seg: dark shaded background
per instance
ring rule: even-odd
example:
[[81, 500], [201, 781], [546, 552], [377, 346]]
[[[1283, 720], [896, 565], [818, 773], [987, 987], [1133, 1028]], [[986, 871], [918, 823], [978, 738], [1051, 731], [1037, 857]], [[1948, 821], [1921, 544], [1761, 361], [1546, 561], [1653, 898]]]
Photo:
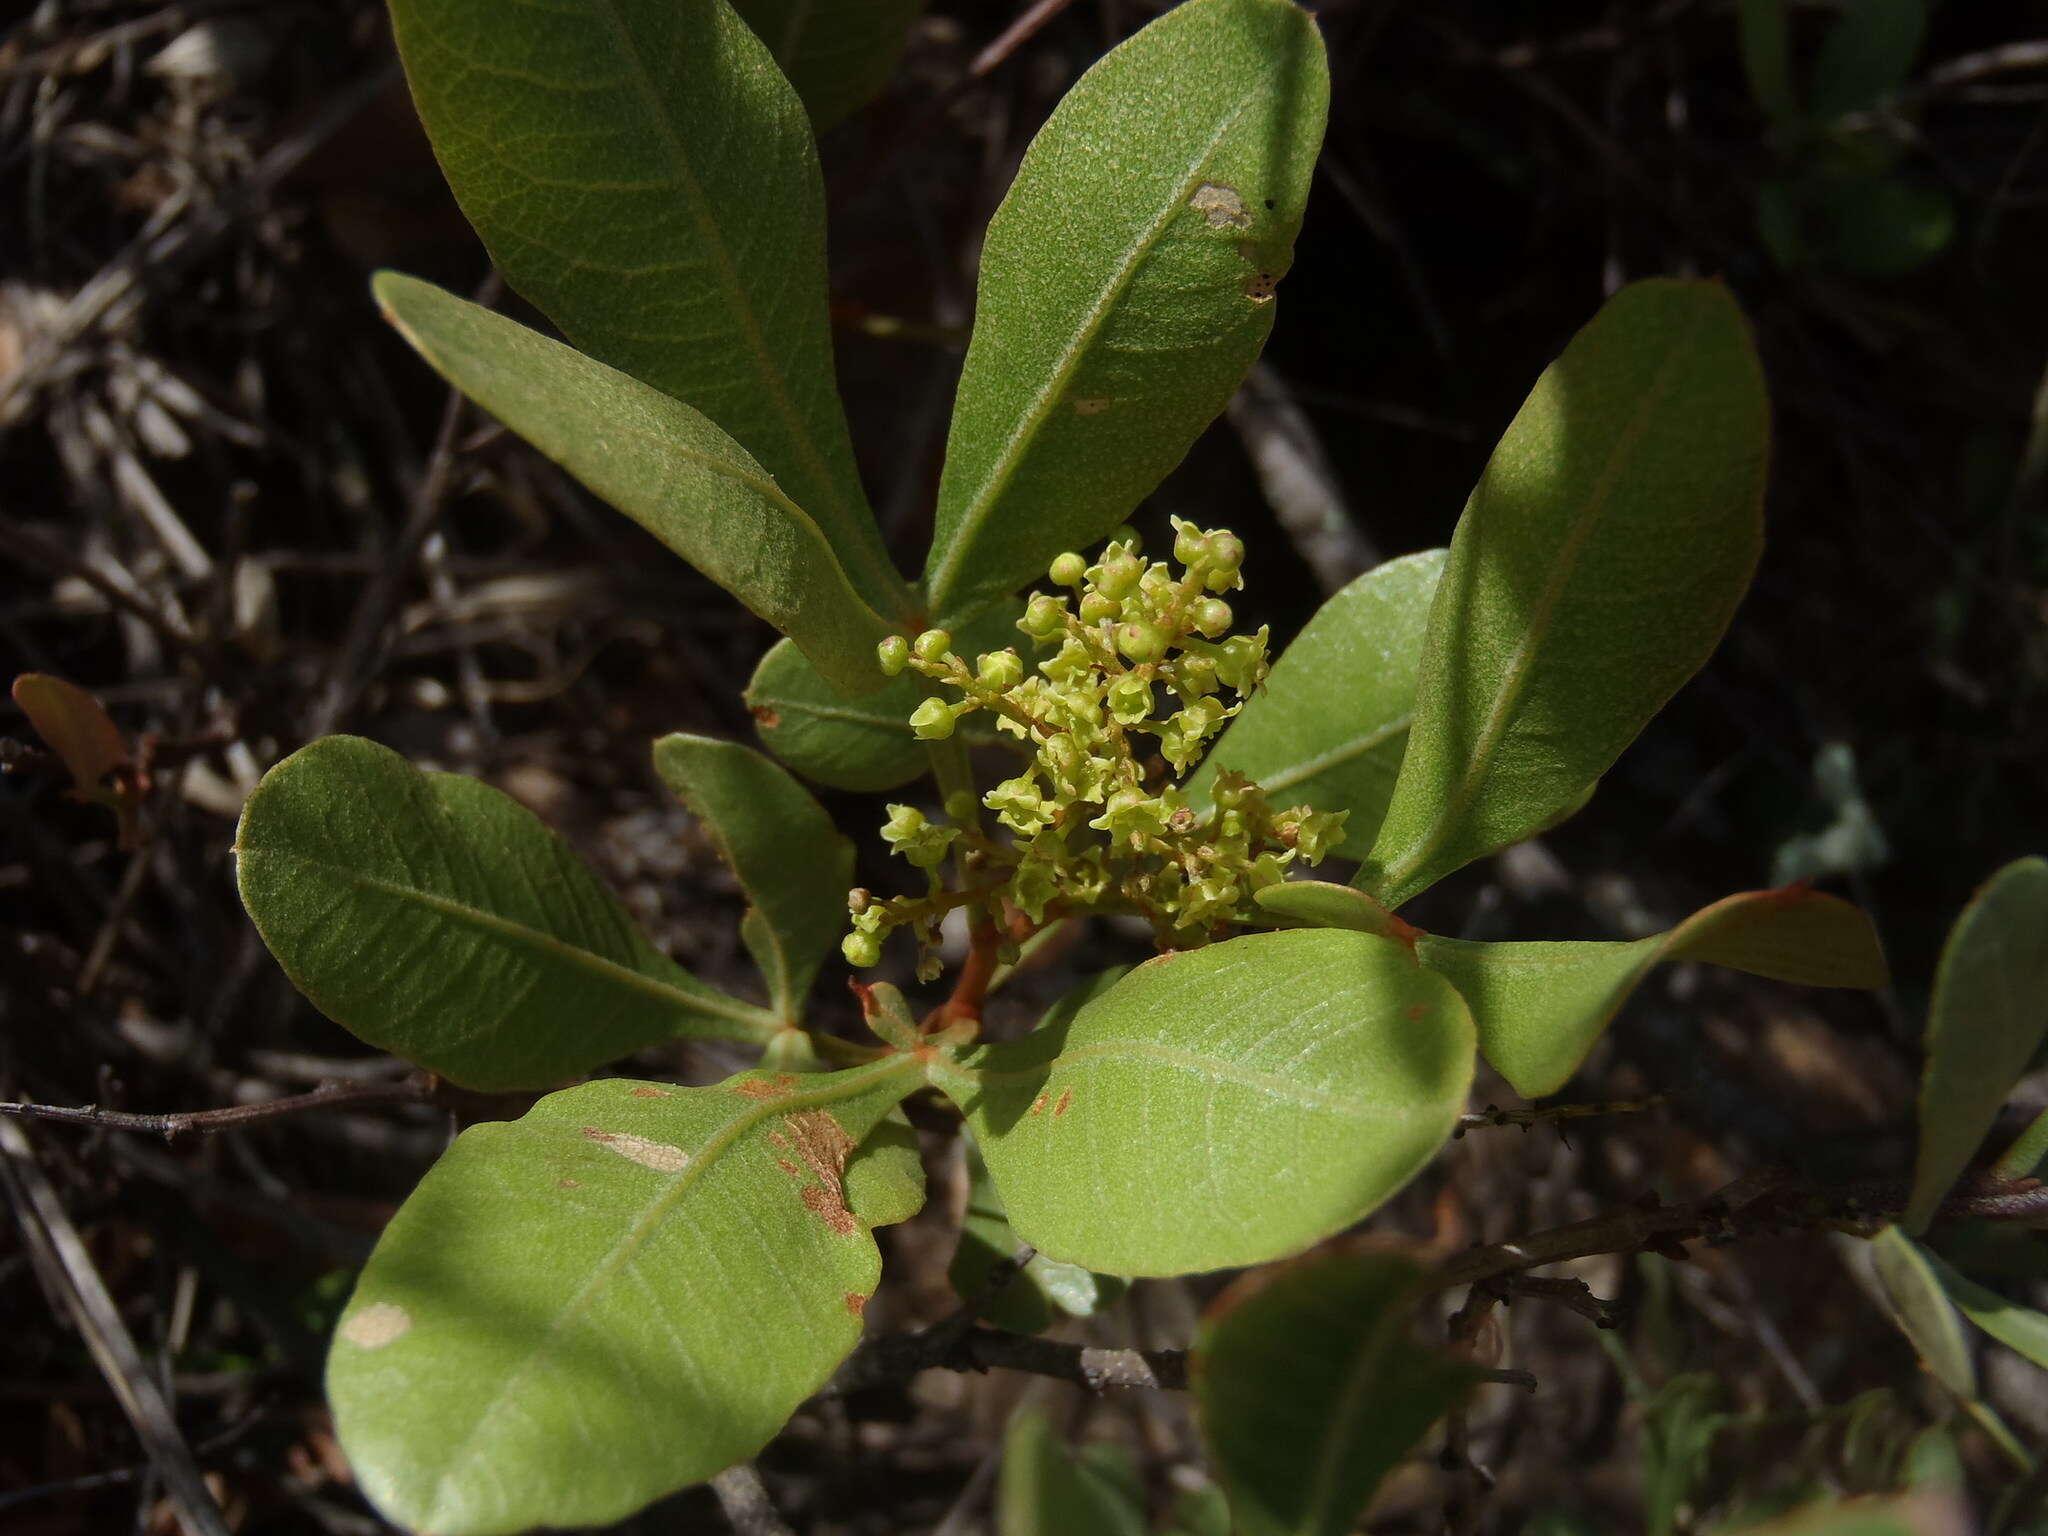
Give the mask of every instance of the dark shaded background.
[[[1822, 175], [1829, 151], [1775, 142], [1742, 77], [1732, 5], [1361, 1], [1321, 5], [1335, 83], [1325, 160], [1260, 383], [1144, 509], [1141, 529], [1178, 514], [1238, 528], [1253, 551], [1241, 615], [1287, 633], [1363, 562], [1443, 543], [1492, 443], [1538, 372], [1619, 281], [1668, 272], [1720, 275], [1753, 317], [1777, 408], [1770, 547], [1721, 653], [1620, 762], [1587, 812], [1520, 855], [1469, 870], [1422, 900], [1427, 927], [1498, 937], [1630, 937], [1771, 876], [1787, 841], [1836, 829], [1828, 880], [1876, 914], [1899, 976], [1885, 998], [1799, 994], [1721, 975], [1678, 975], [1634, 1004], [1566, 1097], [1667, 1094], [1663, 1110], [1574, 1131], [1474, 1135], [1380, 1219], [1387, 1229], [1495, 1240], [1659, 1191], [1686, 1196], [1771, 1161], [1826, 1171], [1896, 1168], [1931, 960], [1955, 909], [1996, 865], [2047, 847], [2048, 327], [2048, 12], [2035, 5], [1942, 5], [1911, 81], [1880, 110], [1831, 129], [1952, 207], [1953, 234], [1912, 271], [1870, 271], [1872, 243], [1821, 214], [1791, 262], [1758, 234], [1766, 185]], [[392, 1073], [294, 995], [239, 912], [228, 855], [239, 800], [262, 769], [322, 730], [356, 731], [512, 791], [570, 836], [684, 964], [741, 988], [734, 887], [648, 768], [648, 738], [676, 727], [750, 738], [738, 691], [770, 636], [722, 595], [445, 390], [376, 320], [366, 275], [392, 264], [473, 293], [489, 273], [411, 118], [379, 4], [47, 0], [0, 32], [0, 655], [88, 686], [158, 751], [149, 843], [132, 856], [31, 757], [0, 782], [0, 1089], [7, 1097], [152, 1110], [200, 1108]], [[1732, 1417], [1677, 1462], [1689, 1509], [1708, 1523], [1752, 1497], [1885, 1485], [1910, 1435], [1951, 1411], [1818, 1235], [1698, 1257], [1587, 1264], [1583, 1276], [1631, 1308], [1618, 1332], [1518, 1305], [1496, 1345], [1544, 1385], [1480, 1398], [1472, 1452], [1499, 1479], [1475, 1529], [1626, 1530], [1657, 1526], [1656, 1448], [1694, 1408]], [[322, 1335], [380, 1224], [447, 1138], [445, 1116], [395, 1109], [315, 1116], [189, 1144], [31, 1126], [39, 1161], [145, 1349], [160, 1352], [184, 1431], [241, 1531], [375, 1531], [332, 1444], [317, 1388]], [[922, 552], [981, 229], [1034, 129], [1080, 69], [1159, 6], [1082, 0], [980, 79], [967, 66], [1021, 6], [936, 4], [884, 99], [826, 139], [841, 366], [871, 494], [906, 567]], [[1050, 1401], [1079, 1432], [1137, 1448], [1160, 1501], [1201, 1463], [1183, 1404], [930, 1374], [910, 1386], [807, 1409], [761, 1467], [790, 1524], [807, 1532], [982, 1528], [994, 1434], [1020, 1393]], [[174, 1529], [133, 1434], [9, 1225], [0, 1241], [0, 1528], [30, 1532]], [[934, 1140], [934, 1213], [887, 1238], [893, 1280], [869, 1315], [885, 1329], [942, 1316], [956, 1166]], [[1179, 1346], [1207, 1284], [1144, 1286], [1090, 1338]], [[1461, 1477], [1424, 1461], [1394, 1479], [1373, 1529], [1438, 1530]], [[1986, 1358], [1991, 1393], [2031, 1444], [2048, 1432], [2040, 1382]], [[1279, 525], [1247, 443], [1285, 458], [1315, 527]], [[705, 1050], [651, 1054], [632, 1070], [701, 1081], [735, 1064]], [[722, 1529], [719, 1507], [700, 1490], [631, 1529]], [[1793, 11], [1802, 65], [1834, 15], [1817, 3]], [[855, 831], [879, 820], [878, 803], [827, 796]], [[897, 877], [870, 846], [862, 877], [887, 889]], [[1965, 1436], [1980, 1489], [1999, 1464]], [[1825, 748], [1854, 774], [1816, 781]]]

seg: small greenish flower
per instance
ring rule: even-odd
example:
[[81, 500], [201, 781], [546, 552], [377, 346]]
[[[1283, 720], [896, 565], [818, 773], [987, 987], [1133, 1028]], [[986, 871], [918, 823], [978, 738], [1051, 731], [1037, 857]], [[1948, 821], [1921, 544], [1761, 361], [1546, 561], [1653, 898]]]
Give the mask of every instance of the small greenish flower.
[[879, 963], [882, 953], [882, 943], [874, 934], [858, 931], [848, 932], [842, 941], [842, 954], [848, 963], [858, 968], [871, 967]]
[[877, 644], [877, 658], [880, 669], [887, 677], [897, 677], [906, 669], [911, 655], [909, 641], [900, 635], [890, 635]]
[[984, 796], [982, 803], [997, 814], [998, 820], [1015, 831], [1028, 835], [1049, 824], [1056, 808], [1042, 797], [1034, 774], [1028, 773], [1002, 782]]
[[929, 698], [920, 702], [909, 718], [909, 724], [917, 738], [929, 740], [942, 740], [951, 736], [955, 730], [956, 718], [954, 709], [939, 699]]
[[1057, 586], [1078, 587], [1083, 581], [1087, 567], [1085, 559], [1079, 553], [1067, 552], [1059, 555], [1051, 563], [1048, 574], [1050, 581]]
[[1151, 713], [1153, 698], [1151, 684], [1137, 675], [1127, 674], [1110, 683], [1107, 692], [1107, 702], [1110, 713], [1118, 722], [1126, 726], [1135, 726]]
[[984, 654], [977, 663], [977, 675], [980, 681], [999, 692], [1015, 687], [1023, 679], [1024, 669], [1022, 661], [1013, 649]]
[[952, 636], [944, 629], [928, 629], [917, 636], [911, 647], [912, 654], [918, 661], [933, 664], [941, 662], [952, 651]]

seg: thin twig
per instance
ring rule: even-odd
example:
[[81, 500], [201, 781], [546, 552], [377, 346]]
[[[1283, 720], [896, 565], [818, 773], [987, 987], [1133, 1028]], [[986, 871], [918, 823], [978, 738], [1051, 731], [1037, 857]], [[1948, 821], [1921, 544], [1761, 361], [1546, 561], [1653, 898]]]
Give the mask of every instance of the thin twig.
[[1016, 1370], [1071, 1382], [1094, 1392], [1135, 1388], [1182, 1390], [1188, 1385], [1186, 1351], [1098, 1348], [1019, 1335], [975, 1325], [949, 1341], [938, 1327], [915, 1334], [886, 1335], [865, 1342], [841, 1367], [825, 1391], [834, 1396], [908, 1379], [929, 1368], [979, 1373], [991, 1369]]
[[303, 1094], [208, 1110], [151, 1114], [126, 1112], [91, 1106], [71, 1107], [0, 1101], [0, 1117], [12, 1117], [160, 1135], [169, 1143], [189, 1134], [210, 1134], [310, 1112], [377, 1104], [444, 1102], [448, 1090], [439, 1077], [418, 1071], [399, 1082], [334, 1083]]
[[1453, 1135], [1460, 1138], [1469, 1130], [1517, 1125], [1525, 1130], [1537, 1124], [1568, 1120], [1645, 1112], [1666, 1102], [1665, 1097], [1660, 1094], [1640, 1099], [1566, 1104], [1520, 1110], [1505, 1110], [1489, 1103], [1483, 1111], [1461, 1115]]

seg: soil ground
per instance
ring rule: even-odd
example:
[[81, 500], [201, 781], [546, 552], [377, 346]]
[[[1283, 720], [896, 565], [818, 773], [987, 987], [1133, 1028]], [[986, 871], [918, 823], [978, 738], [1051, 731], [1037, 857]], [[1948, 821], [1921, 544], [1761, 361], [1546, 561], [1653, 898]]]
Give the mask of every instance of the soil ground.
[[[1882, 997], [1805, 993], [1714, 973], [1667, 976], [1630, 1007], [1565, 1097], [1664, 1100], [1640, 1115], [1466, 1136], [1375, 1228], [1494, 1241], [1658, 1194], [1690, 1198], [1755, 1167], [1895, 1171], [1909, 1144], [1918, 1029], [1939, 938], [1974, 885], [2009, 858], [2048, 849], [2048, 25], [2029, 6], [1942, 6], [1907, 84], [1876, 113], [1835, 125], [1910, 187], [1916, 218], [1879, 227], [1870, 182], [1827, 202], [1819, 151], [1778, 142], [1745, 83], [1730, 4], [1330, 1], [1333, 122], [1262, 376], [1136, 519], [1154, 533], [1171, 513], [1238, 529], [1254, 553], [1240, 615], [1289, 635], [1329, 589], [1373, 560], [1443, 544], [1490, 447], [1539, 370], [1620, 281], [1670, 272], [1721, 276], [1753, 318], [1777, 409], [1769, 549], [1729, 639], [1570, 824], [1427, 894], [1418, 922], [1483, 937], [1616, 938], [1656, 930], [1722, 894], [1809, 872], [1875, 914], [1898, 978]], [[351, 730], [508, 790], [566, 833], [681, 962], [721, 985], [754, 986], [733, 934], [741, 901], [703, 833], [654, 780], [645, 743], [672, 728], [752, 739], [738, 690], [771, 637], [719, 592], [442, 387], [375, 317], [366, 276], [388, 265], [489, 294], [489, 263], [438, 179], [375, 0], [46, 0], [0, 24], [0, 654], [91, 688], [133, 740], [155, 740], [155, 784], [135, 851], [19, 746], [0, 785], [0, 1098], [149, 1111], [207, 1108], [398, 1074], [304, 1004], [257, 940], [235, 898], [229, 849], [240, 801], [265, 767], [322, 732]], [[1915, 1434], [1956, 1414], [1820, 1234], [1584, 1266], [1619, 1327], [1527, 1300], [1501, 1315], [1487, 1349], [1538, 1379], [1533, 1397], [1496, 1385], [1475, 1400], [1464, 1470], [1423, 1457], [1388, 1484], [1371, 1530], [1692, 1531], [1802, 1492], [1890, 1486]], [[70, 1226], [175, 1409], [175, 1427], [238, 1533], [378, 1532], [331, 1435], [319, 1386], [323, 1336], [375, 1234], [451, 1134], [438, 1111], [388, 1106], [308, 1116], [181, 1143], [45, 1123], [22, 1127], [37, 1184]], [[1080, 0], [979, 76], [969, 66], [1022, 5], [935, 4], [885, 96], [825, 141], [841, 369], [870, 490], [905, 565], [922, 549], [982, 228], [1034, 128], [1080, 70], [1158, 5]], [[807, 1409], [758, 1466], [781, 1520], [807, 1533], [985, 1530], [1000, 1426], [1022, 1398], [1044, 1403], [1075, 1436], [1129, 1446], [1161, 1507], [1203, 1467], [1186, 1406], [1171, 1395], [1088, 1396], [1032, 1377], [935, 1373]], [[0, 1247], [0, 1528], [25, 1534], [177, 1529], [159, 1474], [65, 1307], [64, 1285], [8, 1221]], [[885, 1238], [891, 1279], [868, 1316], [879, 1331], [943, 1317], [959, 1168], [934, 1136], [932, 1210]], [[1183, 1346], [1212, 1282], [1148, 1284], [1070, 1337]], [[1986, 1352], [1986, 1395], [2031, 1446], [2048, 1441], [2041, 1373]], [[622, 1530], [776, 1529], [697, 1489]], [[736, 1063], [694, 1049], [650, 1054], [626, 1071], [704, 1082]], [[2011, 1480], [1981, 1434], [1957, 1435], [1980, 1504]], [[1797, 58], [1812, 60], [1836, 8], [1792, 6]], [[826, 796], [852, 828], [879, 821], [878, 801]], [[2039, 1251], [2019, 1244], [2015, 1295], [2038, 1289]], [[1105, 933], [1062, 973], [1124, 953]], [[871, 839], [863, 879], [893, 878]]]

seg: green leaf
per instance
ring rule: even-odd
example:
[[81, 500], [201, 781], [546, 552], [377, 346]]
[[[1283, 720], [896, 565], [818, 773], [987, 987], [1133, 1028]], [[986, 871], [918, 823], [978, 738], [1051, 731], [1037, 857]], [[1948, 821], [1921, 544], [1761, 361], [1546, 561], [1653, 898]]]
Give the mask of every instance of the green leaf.
[[1942, 1200], [1973, 1157], [2015, 1083], [2048, 1033], [2048, 859], [2028, 857], [2006, 865], [1980, 887], [1951, 930], [1938, 965], [1927, 1027], [1927, 1051], [1919, 1095], [1920, 1128], [1912, 1195], [1901, 1223], [1910, 1233], [1924, 1230]]
[[741, 927], [742, 939], [766, 979], [775, 1008], [792, 1028], [799, 1025], [802, 1007], [820, 964], [847, 927], [847, 893], [852, 881], [854, 849], [810, 793], [773, 762], [739, 744], [676, 732], [655, 743], [654, 764], [666, 785], [704, 822], [752, 903]]
[[369, 1498], [396, 1524], [445, 1536], [603, 1525], [757, 1452], [861, 1338], [861, 1312], [879, 1280], [879, 1251], [843, 1186], [849, 1155], [919, 1079], [909, 1058], [827, 1075], [747, 1073], [705, 1089], [604, 1079], [546, 1097], [519, 1120], [467, 1129], [400, 1208], [361, 1275], [330, 1352], [327, 1387], [342, 1444]]
[[723, 0], [594, 0], [559, 6], [504, 7], [491, 0], [392, 0], [394, 29], [417, 107], [454, 193], [506, 277], [583, 351], [702, 412], [749, 451], [813, 518], [861, 593], [888, 613], [904, 613], [907, 597], [862, 494], [833, 374], [825, 273], [823, 191], [810, 122], [764, 45]]
[[986, 234], [973, 335], [959, 388], [924, 581], [932, 612], [948, 625], [1043, 575], [1053, 555], [1101, 539], [1160, 481], [1225, 405], [1259, 353], [1273, 320], [1272, 286], [1288, 271], [1327, 110], [1327, 70], [1315, 21], [1288, 0], [1186, 0], [1104, 57], [1070, 91], [1033, 142]]
[[[930, 686], [909, 672], [854, 700], [835, 690], [800, 651], [784, 641], [769, 650], [757, 667], [744, 696], [764, 745], [787, 766], [814, 782], [855, 792], [879, 792], [896, 788], [930, 771], [929, 745], [913, 735], [907, 720]], [[963, 658], [1017, 644], [1022, 640], [1014, 625], [1022, 604], [1006, 601], [962, 627], [955, 644]], [[958, 734], [972, 743], [998, 739], [979, 711], [960, 724]]]
[[879, 94], [889, 81], [911, 25], [923, 9], [924, 0], [733, 0], [734, 8], [763, 41], [804, 104], [816, 129], [821, 133]]
[[1868, 1243], [1877, 1280], [1899, 1326], [1913, 1344], [1927, 1369], [1956, 1395], [1968, 1401], [1976, 1396], [1975, 1372], [1961, 1320], [1932, 1269], [1929, 1254], [1896, 1226], [1889, 1226]]
[[1199, 1419], [1241, 1536], [1345, 1536], [1353, 1529], [1377, 1485], [1440, 1416], [1460, 1402], [1480, 1374], [1472, 1365], [1416, 1343], [1411, 1334], [1426, 1278], [1418, 1264], [1398, 1254], [1355, 1247], [1323, 1252], [1241, 1280], [1215, 1303], [1198, 1333], [1190, 1368]]
[[1305, 802], [1316, 810], [1349, 812], [1345, 842], [1355, 848], [1366, 848], [1386, 809], [1407, 743], [1423, 637], [1446, 552], [1437, 549], [1389, 561], [1356, 579], [1326, 602], [1275, 664], [1265, 686], [1234, 719], [1189, 785], [1190, 798], [1206, 805], [1216, 771], [1234, 768], [1261, 786], [1275, 807]]
[[[1123, 1280], [1035, 1254], [1007, 1286], [982, 1308], [980, 1318], [998, 1327], [1022, 1334], [1039, 1334], [1063, 1316], [1089, 1317], [1119, 1299], [1128, 1287]], [[947, 1274], [953, 1290], [965, 1302], [981, 1302], [994, 1269], [1012, 1259], [1021, 1245], [979, 1151], [970, 1139], [967, 1146], [968, 1196], [959, 1242]]]
[[1142, 1510], [1116, 1481], [1068, 1453], [1042, 1409], [1027, 1406], [1014, 1413], [1005, 1434], [1003, 1460], [997, 1494], [997, 1536], [1144, 1536], [1145, 1526]]
[[2038, 1366], [2048, 1370], [2048, 1316], [2035, 1309], [2001, 1295], [1962, 1274], [1936, 1254], [1921, 1247], [1920, 1255], [1925, 1265], [1951, 1301], [1974, 1325]]
[[962, 1107], [1021, 1238], [1056, 1259], [1119, 1275], [1167, 1275], [1253, 1264], [1293, 1253], [1366, 1215], [1420, 1169], [1447, 1139], [1463, 1106], [1474, 1060], [1470, 1015], [1451, 987], [1392, 941], [1332, 929], [1261, 933], [1148, 961], [1068, 1018], [1055, 1019], [1024, 1039], [933, 1064], [933, 1081]]
[[1780, 890], [1739, 894], [1715, 902], [1666, 932], [1631, 942], [1473, 942], [1423, 935], [1416, 942], [1421, 962], [1446, 976], [1466, 1000], [1475, 1018], [1481, 1053], [1519, 1093], [1533, 1099], [1560, 1089], [1646, 974], [1659, 963], [1694, 960], [1800, 985], [1865, 988], [1885, 986], [1888, 975], [1879, 941], [1865, 913], [1840, 899], [1795, 886]]
[[462, 391], [794, 641], [837, 688], [856, 694], [882, 685], [873, 647], [892, 628], [855, 592], [820, 526], [744, 450], [700, 412], [515, 322], [410, 277], [382, 272], [373, 285], [389, 319], [432, 366]]
[[1253, 893], [1256, 904], [1289, 925], [1343, 929], [1407, 941], [1422, 933], [1389, 911], [1361, 890], [1328, 882], [1301, 880], [1281, 883]]
[[926, 1200], [926, 1186], [918, 1136], [901, 1109], [893, 1109], [860, 1144], [846, 1169], [844, 1183], [847, 1206], [871, 1228], [899, 1224], [918, 1214]]
[[1929, 16], [1922, 0], [1851, 0], [1847, 10], [1824, 39], [1816, 62], [1809, 95], [1812, 117], [1821, 122], [1873, 108], [1904, 83], [1920, 50]]
[[1774, 131], [1787, 132], [1797, 125], [1799, 112], [1789, 64], [1790, 47], [1785, 0], [1739, 0], [1737, 14], [1743, 66], [1752, 97], [1770, 120]]
[[245, 805], [235, 844], [240, 895], [261, 936], [294, 984], [325, 1014], [371, 1045], [395, 1052], [464, 1086], [485, 1091], [551, 1086], [654, 1042], [680, 1036], [760, 1040], [776, 1027], [773, 1016], [712, 990], [661, 955], [589, 870], [530, 813], [496, 789], [460, 775], [421, 772], [396, 753], [360, 737], [334, 736], [315, 741], [269, 771]]
[[1769, 420], [1763, 381], [1742, 312], [1720, 284], [1656, 279], [1619, 291], [1543, 374], [1496, 449], [1459, 523], [1431, 613], [1409, 745], [1385, 820], [1358, 882], [1392, 909], [1458, 867], [1553, 825], [1577, 807], [1634, 736], [1714, 649], [1747, 585], [1760, 548]]

